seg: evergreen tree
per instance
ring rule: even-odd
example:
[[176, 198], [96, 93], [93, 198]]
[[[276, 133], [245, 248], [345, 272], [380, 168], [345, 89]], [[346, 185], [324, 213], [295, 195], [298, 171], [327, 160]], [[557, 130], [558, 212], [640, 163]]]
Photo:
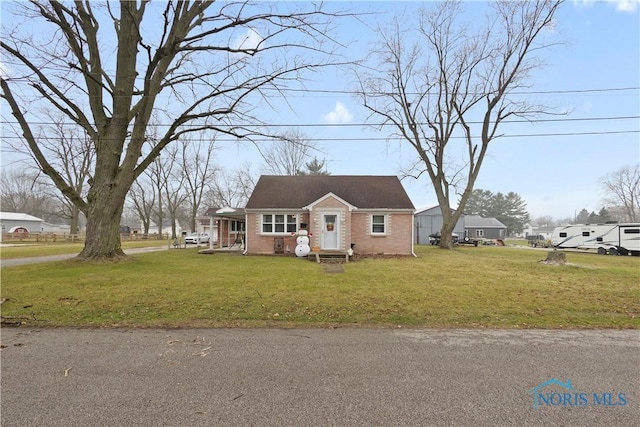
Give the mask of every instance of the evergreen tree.
[[499, 192], [495, 194], [488, 190], [476, 189], [472, 193], [468, 200], [465, 212], [468, 215], [477, 215], [487, 218], [494, 217], [507, 226], [507, 235], [511, 235], [521, 232], [524, 228], [525, 224], [529, 222], [530, 218], [529, 214], [526, 209], [526, 203], [516, 192], [510, 192], [506, 194]]
[[319, 161], [316, 156], [312, 161], [305, 163], [306, 170], [298, 170], [297, 175], [331, 175], [326, 169], [326, 159]]
[[602, 207], [598, 214], [599, 220], [601, 223], [605, 223], [612, 220], [611, 216], [608, 210], [604, 207]]
[[577, 224], [585, 224], [589, 222], [589, 213], [584, 207], [578, 214], [575, 219], [574, 223]]
[[492, 205], [492, 200], [494, 196], [492, 192], [487, 190], [478, 189], [474, 189], [469, 198], [466, 205], [464, 213], [468, 215], [478, 215], [482, 217], [486, 217], [491, 216], [491, 212], [487, 208]]

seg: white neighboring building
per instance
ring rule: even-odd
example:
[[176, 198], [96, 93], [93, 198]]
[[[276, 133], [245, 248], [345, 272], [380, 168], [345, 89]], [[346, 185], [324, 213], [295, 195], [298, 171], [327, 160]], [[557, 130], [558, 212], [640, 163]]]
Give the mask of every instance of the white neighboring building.
[[[151, 222], [149, 228], [149, 235], [158, 234], [159, 230], [163, 234], [171, 235], [172, 231], [171, 219], [164, 219], [162, 227], [158, 227], [155, 222]], [[180, 236], [183, 230], [178, 220], [176, 220], [176, 235]], [[144, 229], [142, 224], [140, 230]]]
[[0, 212], [0, 222], [2, 230], [2, 233], [12, 233], [18, 230], [27, 230], [21, 232], [32, 233], [39, 233], [44, 232], [44, 220], [24, 213], [4, 212]]
[[42, 231], [46, 233], [61, 234], [71, 234], [71, 229], [70, 225], [62, 224], [53, 224], [45, 222], [43, 222], [42, 229]]
[[528, 238], [530, 236], [542, 236], [544, 240], [550, 240], [554, 230], [556, 226], [548, 226], [546, 225], [542, 226], [538, 226], [534, 224], [526, 224], [522, 232], [515, 235], [518, 237]]

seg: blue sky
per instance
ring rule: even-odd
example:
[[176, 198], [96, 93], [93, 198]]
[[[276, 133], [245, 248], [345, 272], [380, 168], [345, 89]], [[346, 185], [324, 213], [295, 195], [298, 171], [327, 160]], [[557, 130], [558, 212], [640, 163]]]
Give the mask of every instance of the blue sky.
[[[639, 0], [628, 1], [567, 1], [557, 13], [555, 30], [565, 44], [546, 51], [543, 58], [548, 65], [531, 76], [531, 90], [538, 101], [562, 111], [571, 111], [564, 119], [600, 119], [584, 121], [569, 120], [531, 124], [511, 124], [500, 129], [506, 137], [493, 141], [475, 187], [496, 192], [516, 192], [523, 197], [532, 216], [550, 215], [557, 218], [571, 217], [582, 208], [598, 211], [602, 205], [601, 177], [622, 167], [640, 162], [640, 89], [640, 17]], [[328, 171], [335, 174], [397, 175], [417, 157], [412, 147], [405, 144], [384, 141], [390, 131], [379, 131], [364, 124], [368, 115], [358, 99], [350, 94], [354, 87], [354, 77], [344, 70], [325, 70], [308, 74], [305, 84], [308, 92], [293, 92], [287, 98], [288, 107], [274, 98], [275, 111], [260, 109], [257, 114], [263, 121], [300, 130], [324, 151], [317, 156], [328, 160]], [[336, 21], [335, 37], [349, 43], [348, 57], [360, 59], [377, 36], [366, 24], [385, 22], [398, 12], [415, 10], [425, 2], [345, 2], [331, 1], [325, 5], [330, 8], [355, 12], [376, 12], [359, 18]], [[217, 162], [230, 170], [251, 161], [254, 172], [258, 174], [262, 161], [256, 149], [249, 144], [220, 142]], [[402, 182], [417, 209], [438, 204], [427, 177], [418, 180], [407, 178]], [[486, 2], [466, 2], [475, 14], [481, 14], [486, 8]], [[598, 132], [590, 135], [565, 135], [561, 134]], [[634, 117], [626, 120], [613, 120], [614, 117]], [[526, 136], [545, 133], [552, 136]], [[627, 133], [602, 134], [623, 131]]]
[[[516, 192], [523, 197], [532, 216], [550, 215], [557, 218], [571, 217], [582, 208], [598, 211], [602, 207], [601, 176], [640, 161], [639, 125], [640, 105], [639, 2], [615, 2], [569, 1], [563, 5], [557, 16], [556, 30], [566, 43], [544, 53], [546, 67], [531, 77], [532, 91], [549, 93], [535, 95], [539, 101], [570, 114], [560, 119], [631, 117], [636, 118], [623, 120], [569, 121], [550, 123], [508, 125], [502, 128], [504, 134], [525, 136], [504, 138], [493, 141], [475, 187], [496, 192]], [[320, 93], [315, 90], [348, 91], [353, 88], [353, 79], [348, 73], [338, 72], [315, 73], [306, 85], [311, 92], [293, 94], [288, 100], [295, 111], [280, 110], [270, 120], [283, 124], [314, 124], [325, 125], [298, 128], [323, 148], [332, 174], [397, 174], [416, 157], [412, 147], [395, 142], [354, 141], [353, 138], [384, 138], [389, 134], [362, 126], [326, 126], [331, 123], [364, 124], [367, 113], [356, 98], [346, 93]], [[380, 13], [370, 18], [382, 22], [396, 12], [420, 6], [420, 2], [379, 2], [353, 3], [331, 2], [331, 6], [366, 12], [374, 10]], [[438, 204], [428, 178], [417, 179], [405, 178], [403, 183], [417, 209]], [[376, 36], [356, 22], [346, 22], [340, 34], [356, 42], [353, 50], [362, 49]], [[231, 146], [225, 155], [243, 159], [252, 158], [244, 145], [242, 151]], [[632, 133], [570, 136], [556, 134], [604, 132], [636, 131]], [[486, 7], [486, 3], [474, 2], [468, 5], [479, 10]], [[551, 134], [556, 136], [526, 137], [533, 134]], [[602, 89], [636, 88], [632, 90], [604, 90]]]

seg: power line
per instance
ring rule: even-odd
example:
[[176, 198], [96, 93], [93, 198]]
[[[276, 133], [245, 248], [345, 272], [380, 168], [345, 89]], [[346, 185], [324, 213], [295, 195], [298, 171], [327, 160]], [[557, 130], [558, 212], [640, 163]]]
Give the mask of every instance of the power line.
[[[558, 94], [580, 94], [587, 93], [610, 92], [633, 91], [640, 90], [640, 87], [623, 87], [621, 88], [608, 88], [586, 89], [551, 90], [511, 92], [509, 94], [518, 95], [535, 95]], [[286, 88], [278, 91], [287, 92], [297, 92], [310, 93], [329, 94], [356, 95], [362, 94], [362, 91], [347, 90], [315, 89]], [[407, 94], [414, 95], [420, 95], [423, 93], [417, 92], [407, 92]], [[375, 95], [388, 95], [391, 93], [380, 92], [382, 93]], [[272, 88], [264, 88], [264, 90], [277, 90]]]
[[[623, 134], [640, 134], [640, 130], [628, 130], [626, 131], [609, 131], [587, 132], [548, 133], [532, 134], [522, 134], [502, 135], [498, 138], [519, 138], [542, 137], [582, 136], [604, 135]], [[370, 137], [326, 138], [308, 138], [311, 140], [319, 142], [356, 142], [367, 141], [371, 142], [388, 141], [402, 141], [406, 139], [397, 135], [392, 137]], [[223, 142], [236, 142], [240, 140], [238, 139], [222, 138], [224, 139], [216, 139], [216, 141]], [[275, 140], [266, 138], [264, 139], [250, 139], [254, 142], [270, 142]], [[467, 137], [461, 136], [452, 136], [451, 139], [464, 139]], [[479, 136], [472, 136], [472, 138], [479, 138]], [[201, 140], [206, 141], [206, 139]]]
[[[501, 122], [502, 124], [523, 123], [541, 123], [564, 122], [598, 121], [599, 121], [640, 119], [640, 116], [616, 116], [614, 117], [582, 118], [534, 119], [526, 120], [528, 119], [510, 120]], [[324, 123], [316, 124], [310, 123], [308, 124], [280, 124], [258, 125], [245, 125], [245, 127], [352, 127], [375, 126], [396, 126], [391, 123], [381, 124], [355, 123], [342, 123], [334, 124]], [[483, 124], [479, 121], [468, 121], [469, 124]], [[427, 125], [427, 123], [417, 123], [420, 125]]]
[[[396, 126], [390, 123], [382, 124], [360, 123], [338, 123], [334, 124], [328, 123], [270, 124], [244, 124], [243, 125], [231, 124], [226, 126], [230, 128], [255, 128], [288, 127], [293, 128], [302, 127], [348, 127], [389, 126]], [[614, 116], [610, 117], [565, 118], [533, 119], [524, 119], [510, 120], [501, 122], [503, 125], [519, 123], [542, 123], [575, 122], [604, 121], [629, 120], [639, 120], [640, 116]], [[77, 123], [67, 122], [65, 123], [32, 121], [31, 124], [36, 125], [64, 125], [75, 126]], [[201, 124], [187, 124], [182, 127], [200, 127]], [[152, 126], [163, 127], [167, 127], [172, 125], [163, 123]], [[8, 121], [2, 120], [0, 124], [14, 124], [14, 121]], [[483, 124], [479, 121], [468, 121], [469, 124]], [[425, 123], [417, 123], [420, 125], [428, 125]]]
[[[613, 135], [620, 134], [640, 134], [640, 130], [623, 130], [621, 131], [606, 131], [584, 132], [549, 133], [527, 134], [503, 134], [494, 139], [505, 138], [525, 138], [548, 137], [581, 136]], [[368, 142], [391, 141], [402, 141], [406, 139], [399, 136], [391, 136], [387, 137], [356, 137], [334, 138], [308, 138], [316, 142]], [[252, 138], [249, 136], [242, 138], [216, 138], [215, 142], [238, 142], [242, 141], [261, 142], [272, 142], [278, 140], [274, 138]], [[211, 141], [211, 138], [191, 138], [190, 141], [197, 142], [204, 142]], [[23, 139], [20, 137], [16, 136], [2, 137], [8, 139]], [[449, 139], [467, 139], [463, 136], [453, 136]], [[45, 137], [40, 139], [56, 140], [61, 139], [54, 137]], [[478, 136], [471, 136], [472, 139], [481, 138]]]

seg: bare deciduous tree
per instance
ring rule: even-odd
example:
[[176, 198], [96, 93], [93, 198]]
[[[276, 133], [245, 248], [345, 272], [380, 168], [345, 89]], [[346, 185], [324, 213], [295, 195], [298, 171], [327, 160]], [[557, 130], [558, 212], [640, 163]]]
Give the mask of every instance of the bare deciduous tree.
[[163, 150], [162, 155], [158, 156], [148, 168], [148, 176], [153, 186], [156, 197], [156, 203], [153, 210], [153, 217], [158, 229], [157, 239], [164, 239], [163, 230], [166, 218], [168, 218], [172, 229], [172, 238], [175, 238], [176, 231], [175, 223], [177, 215], [177, 211], [185, 197], [183, 190], [184, 178], [181, 167], [182, 163], [179, 157], [178, 146], [172, 145]]
[[540, 216], [533, 219], [532, 222], [538, 226], [545, 227], [551, 227], [556, 226], [561, 224], [561, 221], [557, 219], [550, 215], [542, 215], [544, 216]]
[[620, 211], [623, 215], [622, 221], [636, 222], [640, 221], [640, 164], [633, 166], [627, 166], [620, 169], [603, 177], [602, 187], [606, 196], [603, 200], [604, 203], [613, 207], [612, 211]]
[[[451, 234], [472, 191], [490, 143], [499, 136], [498, 130], [501, 123], [510, 116], [528, 117], [545, 112], [544, 107], [534, 105], [513, 92], [526, 86], [530, 72], [542, 65], [536, 54], [551, 44], [548, 38], [555, 13], [562, 1], [545, 0], [532, 2], [508, 1], [490, 2], [495, 12], [484, 27], [476, 22], [471, 25], [460, 24], [462, 5], [455, 1], [439, 2], [428, 9], [421, 9], [416, 27], [410, 25], [411, 19], [397, 18], [390, 30], [381, 29], [381, 43], [371, 56], [378, 58], [378, 63], [371, 67], [374, 71], [359, 73], [360, 90], [364, 105], [375, 118], [382, 118], [382, 124], [390, 124], [403, 140], [415, 149], [417, 156], [414, 172], [416, 177], [426, 172], [432, 183], [444, 219], [440, 246], [447, 249], [452, 247]], [[453, 210], [451, 204], [459, 197], [457, 209]], [[479, 122], [478, 129], [474, 129], [474, 121]]]
[[181, 141], [182, 172], [184, 177], [185, 191], [187, 201], [189, 222], [191, 231], [196, 231], [196, 220], [206, 190], [212, 185], [216, 171], [213, 161], [214, 139], [204, 142], [205, 135], [203, 132], [200, 139], [194, 140], [190, 138]]
[[[314, 4], [260, 2], [251, 4], [247, 2], [171, 1], [153, 3], [144, 0], [97, 3], [86, 0], [67, 2], [30, 0], [11, 4], [22, 9], [30, 25], [17, 24], [7, 29], [0, 45], [6, 67], [0, 81], [2, 94], [41, 170], [51, 178], [60, 191], [84, 213], [87, 219], [86, 242], [79, 258], [90, 259], [126, 257], [120, 245], [119, 224], [127, 194], [133, 183], [167, 146], [190, 132], [209, 130], [243, 138], [256, 132], [245, 129], [244, 124], [258, 122], [252, 111], [261, 100], [282, 92], [286, 85], [295, 83], [303, 71], [328, 65], [330, 38], [326, 36], [327, 27], [338, 14], [328, 14]], [[70, 185], [45, 155], [32, 124], [43, 120], [37, 115], [44, 105], [59, 110], [69, 122], [86, 132], [95, 154], [95, 164], [86, 198]], [[152, 112], [159, 113], [164, 126], [148, 152], [142, 155]]]
[[215, 177], [212, 188], [207, 197], [208, 206], [223, 207], [229, 206], [235, 208], [245, 206], [256, 184], [256, 180], [251, 171], [251, 165], [247, 163], [237, 169], [229, 171], [220, 171]]
[[[79, 133], [76, 127], [65, 127], [62, 115], [51, 113], [47, 115], [52, 123], [42, 128], [38, 139], [41, 143], [41, 148], [52, 166], [54, 166], [66, 183], [79, 195], [86, 198], [88, 182], [91, 178], [89, 171], [93, 169], [95, 154], [92, 149], [91, 142], [87, 136]], [[79, 232], [81, 212], [80, 207], [75, 204], [58, 192], [56, 196], [64, 207], [66, 215], [70, 222], [70, 233], [75, 234]]]
[[60, 219], [60, 212], [62, 208], [56, 199], [50, 195], [50, 186], [41, 175], [32, 169], [28, 168], [12, 168], [10, 169], [3, 169], [0, 178], [0, 203], [3, 211], [11, 212], [26, 213], [43, 219], [46, 221], [56, 221]]
[[[37, 135], [42, 153], [57, 171], [65, 182], [77, 193], [86, 196], [87, 190], [87, 183], [90, 178], [89, 171], [93, 168], [94, 156], [90, 141], [77, 126], [65, 126], [64, 117], [56, 111], [48, 110], [43, 113], [46, 123], [38, 126]], [[78, 206], [73, 203], [56, 189], [55, 185], [51, 180], [49, 185], [43, 185], [49, 195], [58, 200], [61, 208], [58, 213], [61, 218], [70, 222], [70, 231], [73, 235], [79, 232], [81, 217], [81, 212]], [[47, 180], [48, 176], [39, 172], [37, 160], [23, 139], [9, 139], [6, 143], [11, 152], [21, 154], [28, 158], [22, 161], [25, 167], [35, 170], [43, 178]]]
[[265, 161], [263, 168], [264, 174], [292, 176], [302, 174], [310, 161], [314, 152], [319, 151], [315, 141], [311, 140], [299, 130], [292, 129], [284, 133], [279, 140], [272, 142], [262, 155]]
[[[182, 163], [179, 156], [179, 146], [173, 145], [164, 150], [163, 156], [164, 160], [160, 169], [162, 188], [167, 211], [171, 227], [171, 234], [170, 238], [173, 239], [177, 237], [177, 219], [179, 211], [183, 204], [188, 198], [188, 194], [185, 190], [186, 173], [182, 167]], [[161, 222], [159, 222], [159, 235], [162, 239], [162, 231]]]
[[130, 206], [142, 224], [143, 234], [148, 235], [153, 217], [153, 214], [156, 201], [156, 193], [155, 188], [149, 176], [150, 169], [148, 169], [133, 183], [128, 196], [130, 205]]

